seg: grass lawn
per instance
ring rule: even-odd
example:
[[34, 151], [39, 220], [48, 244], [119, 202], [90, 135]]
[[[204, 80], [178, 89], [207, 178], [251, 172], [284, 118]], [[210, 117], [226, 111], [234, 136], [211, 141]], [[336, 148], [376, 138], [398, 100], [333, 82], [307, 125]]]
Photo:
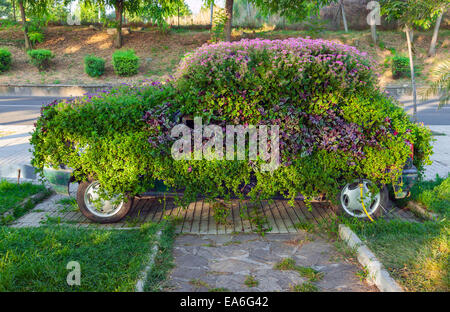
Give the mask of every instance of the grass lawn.
[[[0, 227], [0, 291], [134, 291], [136, 283], [141, 272], [149, 260], [149, 254], [156, 241], [156, 234], [161, 228], [162, 232], [160, 244], [165, 245], [167, 250], [161, 249], [160, 254], [170, 252], [171, 242], [173, 238], [173, 227], [171, 222], [163, 222], [159, 224], [145, 224], [139, 229], [133, 230], [78, 229], [68, 226], [51, 226], [36, 228], [16, 228]], [[69, 286], [66, 281], [69, 271], [65, 266], [71, 261], [79, 261], [81, 272], [81, 286]], [[166, 271], [160, 268], [161, 264], [157, 263], [148, 274], [148, 281], [154, 287], [164, 281]]]
[[349, 224], [361, 239], [365, 240], [369, 247], [376, 255], [396, 280], [408, 291], [450, 291], [449, 257], [450, 247], [450, 223], [448, 218], [450, 209], [450, 177], [446, 179], [440, 179], [430, 182], [420, 182], [412, 190], [411, 199], [421, 202], [430, 210], [440, 214], [441, 218], [439, 221], [428, 221], [421, 223], [413, 223], [401, 221], [394, 221], [388, 222], [381, 220], [374, 223], [361, 222]]
[[419, 203], [430, 211], [441, 215], [449, 218], [450, 208], [450, 174], [446, 179], [442, 178], [438, 178], [433, 181], [423, 181], [415, 184], [411, 191], [412, 194], [410, 199], [415, 201]]
[[13, 217], [9, 215], [8, 219], [0, 218], [0, 225], [19, 217], [34, 206], [33, 203], [30, 203], [21, 208], [18, 204], [22, 202], [25, 199], [30, 196], [46, 190], [45, 185], [38, 185], [30, 183], [23, 183], [19, 184], [15, 183], [11, 183], [4, 179], [0, 181], [0, 217], [4, 213], [13, 208]]

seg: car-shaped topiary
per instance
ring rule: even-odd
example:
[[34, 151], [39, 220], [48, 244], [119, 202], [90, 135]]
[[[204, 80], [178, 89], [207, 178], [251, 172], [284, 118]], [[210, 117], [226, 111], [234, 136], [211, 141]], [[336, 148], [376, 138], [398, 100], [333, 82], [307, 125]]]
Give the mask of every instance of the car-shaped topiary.
[[[96, 222], [115, 222], [124, 217], [130, 209], [133, 196], [152, 190], [183, 192], [182, 200], [186, 203], [200, 196], [211, 198], [247, 197], [256, 200], [280, 196], [293, 200], [301, 194], [306, 201], [325, 194], [328, 199], [338, 203], [341, 211], [350, 216], [364, 218], [381, 216], [388, 199], [387, 185], [393, 185], [397, 197], [406, 196], [410, 185], [428, 162], [431, 153], [430, 131], [422, 125], [412, 123], [396, 102], [377, 88], [372, 59], [352, 47], [328, 41], [297, 38], [282, 40], [244, 40], [206, 45], [185, 56], [179, 65], [174, 78], [164, 82], [146, 81], [138, 86], [124, 85], [69, 100], [56, 101], [44, 106], [32, 137], [34, 166], [43, 172], [45, 167], [72, 168], [72, 178], [80, 183], [76, 200], [82, 212]], [[268, 129], [268, 140], [258, 139], [258, 151], [278, 152], [278, 165], [267, 171], [267, 154], [254, 155], [249, 138], [239, 152], [233, 132], [229, 144], [216, 142], [221, 130], [227, 134], [227, 126], [239, 126], [244, 133], [243, 138], [254, 129]], [[229, 156], [206, 158], [204, 152], [215, 153], [228, 147], [236, 147]], [[183, 150], [183, 158], [174, 157], [174, 151]], [[181, 132], [184, 139], [179, 146]]]

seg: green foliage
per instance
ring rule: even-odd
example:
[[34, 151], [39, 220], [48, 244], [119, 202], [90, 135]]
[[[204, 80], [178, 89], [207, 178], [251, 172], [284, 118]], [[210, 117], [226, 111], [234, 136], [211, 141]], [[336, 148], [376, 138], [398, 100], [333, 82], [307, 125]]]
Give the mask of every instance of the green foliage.
[[253, 276], [252, 275], [248, 275], [245, 280], [244, 283], [247, 287], [251, 288], [253, 287], [257, 287], [259, 285], [259, 281]]
[[398, 21], [401, 25], [405, 25], [409, 27], [416, 26], [426, 29], [430, 28], [432, 24], [437, 17], [448, 5], [448, 0], [437, 0], [433, 1], [425, 0], [380, 0], [381, 8], [381, 14], [385, 16], [388, 21]]
[[446, 178], [437, 178], [433, 181], [421, 181], [415, 184], [411, 190], [411, 198], [409, 199], [419, 202], [432, 212], [438, 213], [446, 217], [450, 216], [450, 175]]
[[312, 15], [318, 15], [321, 8], [332, 3], [337, 1], [335, 0], [312, 0], [314, 1], [300, 0], [295, 1], [287, 0], [251, 0], [261, 11], [263, 15], [274, 14], [278, 14], [286, 18], [291, 21], [296, 21], [303, 20], [308, 17]]
[[437, 222], [429, 221], [423, 222], [410, 222], [398, 220], [387, 221], [381, 220], [372, 223], [360, 222], [349, 225], [352, 229], [368, 246], [396, 280], [408, 291], [446, 292], [450, 291], [450, 273], [448, 269], [450, 245], [449, 220], [445, 218]]
[[54, 56], [52, 52], [50, 50], [42, 49], [34, 49], [36, 50], [31, 50], [27, 51], [28, 56], [29, 54], [31, 64], [35, 65], [40, 71], [49, 69], [51, 60]]
[[130, 76], [134, 75], [138, 73], [139, 63], [139, 57], [135, 55], [134, 50], [130, 49], [125, 51], [123, 50], [118, 50], [113, 53], [112, 58], [112, 63], [115, 73], [120, 76]]
[[409, 59], [408, 57], [400, 56], [397, 55], [392, 58], [392, 71], [393, 77], [394, 79], [398, 79], [404, 77], [410, 77], [410, 64]]
[[[427, 128], [411, 123], [402, 108], [377, 89], [369, 58], [354, 48], [321, 40], [291, 39], [282, 41], [259, 40], [223, 43], [203, 47], [186, 56], [178, 67], [176, 80], [164, 83], [148, 82], [138, 86], [122, 86], [71, 100], [56, 101], [44, 107], [31, 140], [34, 150], [33, 165], [40, 170], [45, 166], [56, 167], [62, 163], [76, 170], [74, 174], [80, 181], [90, 176], [98, 180], [105, 191], [111, 194], [139, 194], [154, 186], [156, 180], [163, 181], [166, 187], [184, 191], [183, 204], [193, 201], [200, 194], [208, 199], [250, 196], [253, 200], [269, 198], [279, 193], [293, 200], [299, 193], [310, 198], [325, 193], [333, 200], [344, 183], [362, 177], [369, 177], [376, 182], [387, 184], [397, 181], [410, 152], [409, 142], [414, 143], [415, 165], [420, 169], [429, 162], [431, 133]], [[260, 170], [263, 160], [175, 160], [170, 153], [175, 138], [170, 137], [170, 130], [179, 123], [181, 115], [200, 116], [204, 122], [222, 126], [239, 124], [280, 126], [280, 149], [281, 165], [273, 172]], [[252, 215], [252, 219], [258, 231], [264, 232], [266, 226], [263, 217]], [[227, 211], [219, 210], [223, 217]]]
[[281, 270], [289, 270], [296, 271], [302, 276], [306, 278], [308, 278], [308, 280], [312, 282], [320, 280], [323, 276], [323, 273], [313, 269], [314, 268], [300, 266], [296, 265], [295, 260], [291, 258], [284, 258], [283, 260], [275, 264], [274, 269]]
[[[24, 183], [18, 184], [9, 182], [3, 179], [0, 182], [0, 225], [8, 224], [17, 218], [23, 215], [25, 212], [34, 207], [34, 202], [30, 201], [23, 205], [19, 205], [24, 202], [28, 197], [37, 193], [46, 191], [46, 189], [43, 185], [39, 185], [28, 183]], [[8, 211], [12, 213], [8, 216], [3, 216], [3, 214]]]
[[30, 40], [33, 45], [37, 43], [42, 43], [44, 39], [44, 35], [42, 33], [38, 32], [28, 32], [28, 36]]
[[102, 58], [97, 57], [93, 55], [86, 55], [84, 59], [84, 67], [85, 71], [89, 76], [94, 77], [99, 77], [104, 74], [105, 68], [105, 60]]
[[431, 81], [429, 85], [423, 93], [423, 98], [426, 99], [431, 95], [438, 95], [440, 100], [439, 107], [443, 106], [448, 105], [450, 98], [450, 60], [444, 60], [436, 65], [431, 71], [430, 74]]
[[214, 11], [213, 19], [213, 23], [211, 31], [211, 40], [212, 42], [216, 42], [225, 40], [225, 35], [224, 33], [225, 25], [227, 21], [227, 16], [225, 10], [221, 8], [219, 8]]
[[12, 62], [11, 52], [9, 50], [5, 49], [0, 49], [0, 73], [5, 71], [9, 70], [10, 67]]
[[42, 43], [44, 40], [43, 28], [47, 25], [47, 19], [42, 17], [33, 17], [28, 23], [28, 36], [32, 44], [34, 45], [37, 43]]

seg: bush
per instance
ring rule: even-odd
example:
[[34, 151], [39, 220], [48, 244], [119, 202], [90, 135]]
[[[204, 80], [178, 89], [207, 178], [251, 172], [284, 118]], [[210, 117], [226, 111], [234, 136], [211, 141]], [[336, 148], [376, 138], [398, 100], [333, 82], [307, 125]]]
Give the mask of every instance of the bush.
[[134, 75], [138, 73], [139, 63], [139, 57], [135, 55], [135, 51], [131, 49], [125, 51], [119, 50], [114, 52], [112, 58], [112, 62], [115, 73], [120, 76], [130, 76]]
[[86, 55], [84, 59], [84, 65], [85, 71], [89, 76], [93, 77], [97, 77], [102, 76], [105, 70], [105, 60], [101, 58], [91, 55]]
[[[377, 88], [371, 60], [355, 48], [326, 41], [295, 38], [284, 40], [244, 40], [232, 43], [226, 42], [201, 47], [185, 57], [178, 67], [175, 80], [163, 84], [155, 82], [136, 87], [126, 86], [68, 101], [54, 102], [44, 108], [32, 137], [34, 152], [33, 165], [38, 168], [63, 163], [72, 168], [77, 168], [76, 174], [79, 180], [93, 175], [109, 193], [136, 194], [152, 186], [155, 180], [163, 180], [166, 186], [185, 190], [183, 200], [194, 200], [198, 193], [211, 198], [234, 195], [241, 196], [247, 195], [255, 199], [267, 198], [277, 194], [282, 194], [292, 199], [300, 193], [308, 198], [327, 192], [329, 199], [334, 199], [343, 183], [362, 177], [368, 177], [375, 182], [387, 184], [398, 181], [402, 169], [411, 152], [409, 142], [414, 144], [414, 161], [420, 170], [428, 162], [431, 151], [429, 129], [411, 122], [405, 112]], [[279, 125], [281, 165], [272, 172], [259, 169], [264, 160], [175, 160], [170, 152], [176, 138], [171, 137], [171, 131], [183, 115], [202, 117], [203, 122], [217, 125], [223, 128], [227, 125]], [[250, 191], [244, 186], [252, 184]]]
[[0, 73], [6, 71], [10, 68], [12, 60], [11, 56], [11, 52], [5, 49], [0, 49]]
[[54, 59], [54, 57], [53, 53], [49, 50], [41, 49], [37, 49], [35, 50], [31, 50], [27, 51], [28, 54], [30, 58], [30, 62], [40, 70], [47, 70], [50, 66], [50, 62], [53, 57]]
[[392, 59], [392, 71], [393, 77], [394, 79], [398, 79], [404, 77], [410, 77], [410, 64], [409, 59], [408, 57], [400, 56], [394, 56]]

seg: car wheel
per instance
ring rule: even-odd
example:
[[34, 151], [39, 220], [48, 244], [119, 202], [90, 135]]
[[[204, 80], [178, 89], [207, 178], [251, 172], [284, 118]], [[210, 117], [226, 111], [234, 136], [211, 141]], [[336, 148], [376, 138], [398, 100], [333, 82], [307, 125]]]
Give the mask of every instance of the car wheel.
[[122, 201], [116, 202], [117, 196], [107, 200], [100, 198], [98, 193], [100, 185], [99, 181], [86, 181], [80, 183], [77, 192], [77, 203], [80, 210], [88, 219], [98, 223], [110, 223], [117, 222], [124, 218], [131, 209], [133, 201], [133, 197], [129, 197]]
[[[360, 180], [356, 180], [351, 183], [347, 183], [341, 190], [338, 196], [339, 206], [339, 213], [344, 216], [353, 217], [364, 219], [369, 219], [367, 213], [373, 220], [379, 217], [383, 214], [383, 210], [386, 210], [389, 196], [387, 188], [383, 185], [377, 193], [373, 193], [370, 189], [375, 185], [369, 180], [364, 179]], [[361, 202], [361, 195], [360, 182], [362, 182], [362, 187], [363, 199]], [[364, 210], [362, 203], [363, 201], [367, 214]]]

